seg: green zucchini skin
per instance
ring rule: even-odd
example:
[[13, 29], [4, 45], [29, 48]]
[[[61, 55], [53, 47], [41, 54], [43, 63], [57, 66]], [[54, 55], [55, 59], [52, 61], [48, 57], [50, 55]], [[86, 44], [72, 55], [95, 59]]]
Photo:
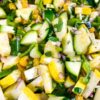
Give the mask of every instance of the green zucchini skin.
[[48, 34], [49, 30], [49, 23], [46, 21], [44, 21], [39, 31], [38, 38], [39, 36], [38, 41], [39, 42], [40, 42], [44, 40]]
[[6, 18], [6, 13], [3, 8], [0, 7], [0, 18]]
[[69, 57], [71, 57], [75, 56], [75, 52], [73, 46], [73, 40], [71, 32], [68, 32], [65, 36], [62, 41], [63, 53]]
[[86, 27], [85, 29], [82, 25], [79, 29], [80, 33], [76, 34], [75, 33], [74, 40], [74, 48], [76, 52], [78, 55], [85, 54], [87, 53], [88, 48], [91, 43], [91, 41], [89, 37], [89, 35], [87, 31], [88, 31]]
[[62, 13], [61, 13], [59, 17], [55, 18], [52, 22], [53, 27], [54, 25], [54, 30], [57, 38], [58, 38], [61, 42], [67, 32], [67, 14], [68, 13], [64, 12]]
[[29, 45], [33, 43], [37, 43], [37, 37], [38, 35], [36, 31], [29, 31], [29, 33], [28, 31], [22, 39], [21, 42], [22, 45]]
[[77, 81], [77, 79], [79, 75], [81, 68], [81, 62], [77, 62], [67, 61], [65, 62], [66, 68], [71, 77], [74, 81]]

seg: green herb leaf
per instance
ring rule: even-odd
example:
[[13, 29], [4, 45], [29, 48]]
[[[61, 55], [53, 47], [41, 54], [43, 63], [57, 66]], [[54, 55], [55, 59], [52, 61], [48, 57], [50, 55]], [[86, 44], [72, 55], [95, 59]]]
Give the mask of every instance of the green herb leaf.
[[11, 44], [11, 54], [15, 56], [17, 56], [19, 52], [20, 48], [20, 40], [21, 39], [17, 38], [13, 40], [12, 40], [10, 44]]
[[17, 69], [17, 67], [15, 66], [9, 69], [5, 70], [4, 69], [1, 73], [0, 71], [0, 79], [10, 74], [13, 70]]
[[54, 12], [50, 9], [48, 9], [44, 11], [44, 19], [45, 19], [50, 22], [55, 18]]
[[16, 17], [16, 11], [10, 11], [10, 12], [7, 16], [7, 21], [8, 25], [14, 26], [16, 24], [13, 22], [15, 17]]
[[46, 56], [51, 57], [52, 56], [52, 52], [50, 51], [49, 51], [45, 53]]
[[19, 36], [20, 36], [23, 35], [21, 36], [25, 35], [25, 31], [21, 29], [17, 29], [16, 31], [16, 35]]
[[20, 57], [22, 57], [28, 54], [32, 49], [35, 45], [34, 43], [32, 44], [31, 44], [29, 48], [24, 52], [21, 54], [20, 53]]
[[68, 25], [73, 26], [75, 26], [75, 24], [80, 23], [81, 23], [81, 20], [77, 18], [72, 18], [68, 20]]
[[86, 84], [89, 82], [90, 78], [90, 76], [91, 72], [90, 72], [83, 78], [83, 82]]
[[60, 40], [56, 37], [50, 36], [52, 37], [47, 38], [50, 40], [56, 42]]
[[37, 4], [37, 5], [41, 12], [42, 9], [43, 10], [44, 10], [43, 1], [41, 0], [35, 0], [35, 4]]
[[90, 69], [91, 71], [90, 66], [90, 65], [88, 61], [84, 55], [82, 55], [83, 62], [82, 66], [83, 70], [87, 73], [86, 74], [90, 73]]

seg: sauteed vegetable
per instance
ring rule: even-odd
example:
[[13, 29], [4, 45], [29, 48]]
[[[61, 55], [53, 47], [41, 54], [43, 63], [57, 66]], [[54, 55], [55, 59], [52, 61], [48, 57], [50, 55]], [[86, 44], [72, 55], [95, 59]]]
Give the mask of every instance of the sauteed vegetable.
[[99, 100], [100, 98], [100, 0], [0, 0], [0, 100]]

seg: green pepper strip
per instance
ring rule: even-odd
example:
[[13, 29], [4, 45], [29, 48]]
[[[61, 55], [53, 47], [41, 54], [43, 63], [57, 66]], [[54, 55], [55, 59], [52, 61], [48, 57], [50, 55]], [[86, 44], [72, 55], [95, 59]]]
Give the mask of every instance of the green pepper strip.
[[17, 67], [15, 66], [9, 69], [5, 70], [4, 69], [1, 73], [0, 71], [0, 79], [10, 74], [13, 70], [17, 69]]
[[29, 48], [27, 49], [29, 50], [27, 50], [23, 53], [18, 56], [21, 57], [22, 57], [26, 55], [31, 51], [35, 44], [33, 44], [35, 43], [31, 44]]

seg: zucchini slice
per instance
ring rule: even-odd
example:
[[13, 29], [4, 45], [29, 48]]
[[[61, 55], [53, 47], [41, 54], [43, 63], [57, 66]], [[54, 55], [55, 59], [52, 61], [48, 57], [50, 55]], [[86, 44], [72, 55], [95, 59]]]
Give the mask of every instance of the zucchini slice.
[[68, 32], [64, 37], [62, 41], [63, 51], [63, 53], [67, 55], [68, 57], [72, 57], [76, 55], [75, 54], [73, 46], [72, 36], [70, 32]]
[[74, 46], [76, 53], [80, 55], [81, 54], [85, 54], [86, 53], [89, 46], [91, 42], [89, 37], [88, 30], [84, 25], [80, 25], [82, 26], [79, 28], [80, 33], [75, 35], [74, 38]]
[[30, 51], [30, 57], [35, 58], [40, 58], [42, 54], [40, 52], [38, 48], [38, 44], [36, 44], [34, 48]]
[[40, 76], [42, 76], [43, 81], [43, 85], [46, 93], [52, 93], [53, 89], [54, 91], [53, 82], [49, 72], [48, 66], [44, 65], [40, 65], [38, 66], [39, 68]]
[[43, 41], [46, 37], [49, 31], [49, 23], [46, 21], [44, 21], [44, 22], [41, 28], [40, 27], [38, 38], [39, 36], [38, 40], [39, 42]]
[[3, 8], [0, 7], [0, 18], [6, 18], [6, 14]]
[[17, 17], [21, 17], [25, 20], [28, 20], [31, 14], [34, 9], [32, 8], [28, 8], [30, 7], [26, 8], [23, 8], [16, 10], [16, 13]]
[[79, 94], [77, 95], [82, 94], [86, 87], [86, 84], [83, 83], [83, 77], [80, 77], [80, 78], [77, 82], [72, 91], [76, 94]]
[[29, 69], [24, 71], [24, 73], [26, 81], [28, 81], [36, 78], [37, 76], [38, 78], [38, 72], [37, 67], [33, 67]]
[[2, 59], [3, 64], [4, 62], [3, 66], [3, 70], [5, 70], [11, 68], [17, 64], [19, 60], [19, 57], [17, 56], [9, 56], [9, 57]]
[[11, 51], [11, 48], [9, 43], [8, 34], [6, 33], [0, 33], [0, 55], [3, 56], [9, 56]]
[[19, 96], [25, 86], [25, 84], [23, 80], [21, 80], [19, 81], [14, 84], [10, 86], [5, 90], [4, 94], [6, 97], [6, 99], [11, 100], [18, 99]]
[[100, 52], [100, 40], [99, 39], [95, 39], [93, 43], [90, 45], [88, 53], [90, 54], [91, 53]]
[[69, 72], [71, 78], [75, 81], [76, 81], [79, 75], [81, 67], [81, 62], [76, 62], [66, 61], [65, 63], [67, 71]]
[[41, 30], [39, 29], [43, 26], [42, 25], [41, 23], [36, 23], [38, 24], [34, 24], [31, 28], [31, 29], [36, 31]]
[[59, 53], [55, 45], [50, 41], [48, 41], [45, 45], [44, 51], [45, 55], [50, 57], [59, 58]]
[[6, 100], [6, 98], [4, 94], [3, 95], [3, 91], [1, 87], [0, 88], [0, 99], [2, 100]]
[[1, 19], [0, 21], [0, 25], [7, 25], [7, 19]]
[[53, 3], [54, 6], [56, 11], [60, 10], [59, 9], [60, 7], [61, 9], [64, 3], [64, 0], [54, 0]]
[[58, 39], [61, 41], [63, 37], [64, 37], [67, 32], [67, 13], [65, 12], [63, 12], [58, 18], [54, 19], [52, 23], [54, 27], [55, 33]]
[[28, 31], [22, 39], [21, 42], [22, 45], [28, 45], [33, 43], [37, 43], [37, 39], [38, 35], [36, 31], [29, 31], [29, 33]]
[[15, 33], [14, 28], [14, 27], [6, 25], [0, 25], [0, 32], [2, 32], [14, 34]]
[[90, 80], [88, 84], [87, 83], [87, 87], [83, 93], [83, 96], [85, 99], [88, 98], [93, 91], [96, 87], [100, 80], [100, 72], [96, 69], [95, 68], [94, 72], [91, 73]]
[[100, 88], [98, 88], [94, 97], [94, 100], [99, 100], [100, 96]]
[[35, 92], [38, 88], [43, 88], [43, 80], [41, 76], [40, 76], [36, 78], [26, 86], [28, 87], [33, 91]]

